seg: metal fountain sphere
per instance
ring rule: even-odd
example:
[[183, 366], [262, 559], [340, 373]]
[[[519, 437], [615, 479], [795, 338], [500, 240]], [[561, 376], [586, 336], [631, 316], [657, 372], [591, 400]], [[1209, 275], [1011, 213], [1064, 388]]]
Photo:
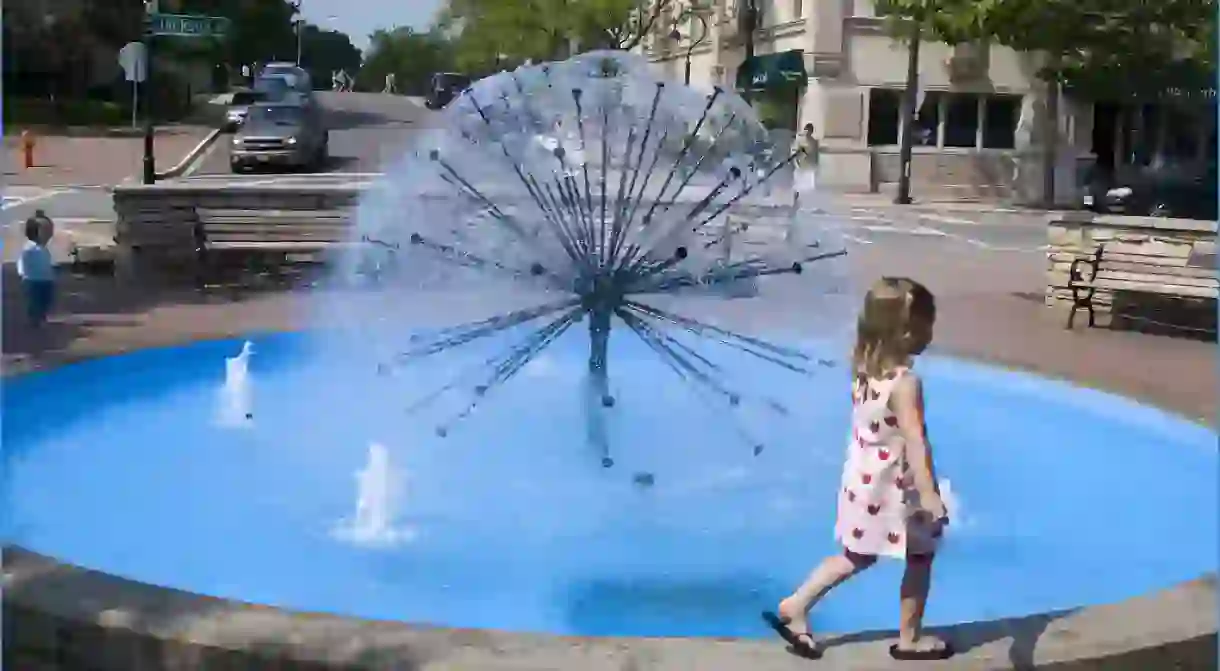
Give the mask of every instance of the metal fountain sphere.
[[[444, 110], [437, 128], [426, 134], [370, 215], [360, 215], [361, 244], [353, 269], [375, 268], [381, 286], [437, 287], [474, 280], [536, 293], [546, 300], [411, 338], [408, 347], [378, 366], [383, 375], [426, 357], [530, 324], [529, 334], [486, 365], [484, 380], [469, 386], [466, 408], [435, 430], [442, 437], [570, 327], [588, 322], [587, 439], [607, 468], [614, 464], [605, 424], [617, 401], [611, 393], [608, 343], [613, 332], [622, 330], [644, 341], [665, 366], [730, 410], [755, 400], [782, 414], [782, 403], [757, 399], [721, 380], [716, 366], [700, 349], [714, 344], [806, 376], [833, 363], [785, 346], [708, 323], [654, 299], [688, 293], [757, 292], [764, 277], [802, 274], [815, 262], [845, 256], [843, 247], [809, 237], [817, 228], [802, 220], [791, 204], [777, 205], [765, 195], [789, 173], [799, 155], [775, 148], [750, 106], [735, 94], [716, 88], [710, 94], [656, 78], [645, 59], [621, 52], [592, 52], [562, 62], [528, 66], [479, 81]], [[751, 239], [750, 226], [761, 211], [780, 222], [781, 234], [765, 244]], [[676, 338], [677, 333], [697, 339], [698, 348]], [[637, 474], [636, 483], [652, 483], [652, 474]], [[765, 447], [752, 442], [756, 456]]]

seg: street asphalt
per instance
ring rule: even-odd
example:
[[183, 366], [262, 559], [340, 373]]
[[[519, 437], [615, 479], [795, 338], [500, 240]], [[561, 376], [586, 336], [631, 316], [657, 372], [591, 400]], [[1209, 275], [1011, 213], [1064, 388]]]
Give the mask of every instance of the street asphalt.
[[[849, 243], [862, 247], [898, 247], [911, 254], [924, 250], [957, 250], [1001, 257], [1025, 257], [1021, 263], [1032, 263], [1045, 254], [1045, 213], [994, 209], [910, 208], [880, 203], [875, 199], [862, 206], [853, 197], [828, 194], [816, 205], [847, 225]], [[381, 177], [380, 172], [404, 153], [412, 135], [429, 126], [436, 118], [417, 99], [379, 94], [319, 92], [318, 97], [324, 107], [330, 131], [331, 163], [324, 174], [230, 174], [228, 161], [229, 141], [224, 135], [183, 178], [196, 181], [287, 184], [305, 182], [369, 183]], [[114, 219], [111, 195], [107, 188], [65, 186], [47, 190], [34, 187], [6, 187], [0, 213], [4, 228], [4, 261], [12, 261], [21, 245], [21, 223], [39, 207], [57, 221], [60, 236], [54, 251], [60, 255], [72, 244], [104, 244], [111, 235], [109, 222]]]
[[[418, 99], [381, 94], [318, 92], [317, 97], [325, 110], [326, 125], [330, 130], [329, 142], [331, 161], [326, 172], [355, 173], [379, 172], [386, 164], [401, 155], [412, 134], [425, 126], [431, 114]], [[193, 172], [191, 176], [218, 175], [230, 175], [228, 137], [222, 137]]]

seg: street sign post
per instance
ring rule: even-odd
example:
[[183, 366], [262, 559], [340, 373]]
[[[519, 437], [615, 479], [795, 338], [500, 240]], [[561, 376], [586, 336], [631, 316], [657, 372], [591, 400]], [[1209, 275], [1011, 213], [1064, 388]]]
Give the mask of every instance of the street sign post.
[[147, 81], [147, 48], [142, 42], [130, 42], [120, 49], [118, 55], [118, 61], [125, 74], [125, 79], [132, 84], [132, 128], [137, 127], [137, 115], [140, 83]]
[[228, 31], [230, 22], [228, 18], [193, 15], [163, 14], [151, 14], [149, 23], [151, 34], [158, 36], [196, 37], [223, 37]]
[[224, 37], [229, 30], [230, 22], [227, 18], [193, 15], [171, 14], [163, 14], [158, 11], [159, 7], [157, 0], [145, 0], [145, 31], [144, 40], [145, 62], [145, 78], [149, 79], [149, 85], [145, 87], [145, 118], [143, 173], [144, 184], [154, 183], [156, 178], [155, 167], [154, 144], [153, 97], [151, 93], [151, 70], [153, 58], [152, 53], [156, 38], [161, 37], [176, 37], [205, 38]]

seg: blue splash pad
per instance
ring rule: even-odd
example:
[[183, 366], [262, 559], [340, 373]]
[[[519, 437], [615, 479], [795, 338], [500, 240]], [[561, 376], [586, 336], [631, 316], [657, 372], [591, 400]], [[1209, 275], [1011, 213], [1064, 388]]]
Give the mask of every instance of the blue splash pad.
[[[756, 458], [722, 415], [688, 392], [634, 336], [612, 338], [614, 468], [604, 470], [583, 440], [580, 382], [586, 355], [584, 331], [566, 336], [443, 440], [435, 434], [435, 417], [402, 411], [412, 398], [434, 388], [455, 362], [439, 360], [409, 376], [386, 380], [358, 355], [319, 360], [305, 335], [255, 337], [253, 428], [225, 430], [214, 423], [225, 358], [238, 353], [241, 342], [213, 342], [96, 360], [3, 382], [9, 538], [36, 551], [135, 580], [279, 607], [457, 626], [589, 635], [768, 636], [757, 614], [789, 591], [823, 555], [836, 551], [831, 531], [849, 409], [848, 384], [840, 368], [809, 382], [743, 358], [756, 387], [797, 406], [784, 422], [746, 416], [768, 447]], [[938, 562], [929, 622], [945, 624], [1117, 601], [1213, 571], [1217, 532], [1216, 433], [1128, 400], [1043, 379], [932, 356], [921, 362], [940, 477], [949, 479], [961, 505]], [[354, 511], [356, 480], [370, 442], [381, 442], [408, 477], [398, 523], [415, 537], [392, 547], [370, 548], [335, 539], [331, 529]], [[818, 629], [844, 631], [893, 627], [901, 564], [885, 562], [834, 593], [812, 616]], [[636, 472], [653, 473], [656, 485], [643, 489], [631, 481]]]

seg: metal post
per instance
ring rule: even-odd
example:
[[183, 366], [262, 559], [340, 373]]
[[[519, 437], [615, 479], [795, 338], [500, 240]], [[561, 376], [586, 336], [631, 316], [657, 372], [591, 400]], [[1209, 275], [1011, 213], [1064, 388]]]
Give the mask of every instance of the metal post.
[[919, 54], [921, 39], [921, 19], [917, 17], [912, 20], [911, 34], [909, 38], [907, 71], [901, 121], [900, 156], [900, 171], [897, 195], [894, 202], [898, 204], [911, 204], [911, 166], [914, 135], [913, 126], [916, 112], [915, 107], [918, 100], [918, 86]]
[[[752, 65], [754, 54], [754, 32], [756, 28], [757, 18], [757, 13], [756, 0], [746, 0], [744, 28], [745, 34], [743, 66]], [[747, 103], [751, 103], [751, 98], [752, 74], [751, 79], [742, 92], [742, 97]]]
[[689, 87], [691, 80], [691, 67], [693, 51], [707, 39], [709, 31], [706, 18], [701, 14], [697, 13], [692, 10], [687, 10], [692, 12], [691, 15], [700, 23], [700, 35], [698, 40], [693, 39], [693, 35], [690, 37], [685, 60], [684, 83]]
[[145, 69], [146, 77], [145, 84], [143, 88], [144, 108], [144, 125], [142, 175], [144, 184], [154, 184], [156, 179], [156, 168], [154, 148], [154, 67], [155, 55], [154, 48], [155, 38], [152, 32], [151, 21], [147, 23], [144, 38], [145, 51], [147, 60]]
[[297, 35], [296, 46], [296, 63], [299, 67], [302, 61], [303, 45], [303, 20], [298, 19], [296, 23], [296, 31]]

